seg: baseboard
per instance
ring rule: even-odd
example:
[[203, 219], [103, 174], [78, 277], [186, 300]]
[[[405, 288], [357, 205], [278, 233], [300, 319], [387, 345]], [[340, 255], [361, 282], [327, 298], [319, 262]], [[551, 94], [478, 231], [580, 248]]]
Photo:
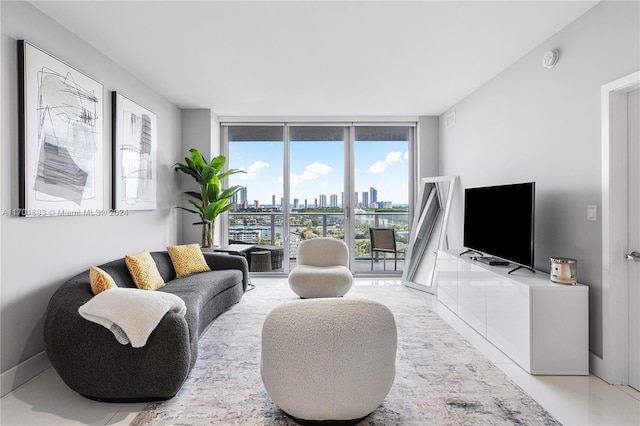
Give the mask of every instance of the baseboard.
[[609, 369], [603, 359], [596, 355], [592, 352], [589, 352], [590, 360], [590, 372], [601, 379], [610, 384], [616, 384], [611, 376]]
[[41, 373], [51, 366], [49, 359], [45, 351], [43, 351], [1, 374], [0, 375], [0, 383], [1, 397], [3, 397], [7, 394], [16, 389]]

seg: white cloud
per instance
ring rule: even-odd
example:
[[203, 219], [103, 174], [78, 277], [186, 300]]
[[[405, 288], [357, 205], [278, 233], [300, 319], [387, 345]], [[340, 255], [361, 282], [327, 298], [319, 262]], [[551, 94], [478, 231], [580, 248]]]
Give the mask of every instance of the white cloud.
[[246, 180], [255, 179], [259, 177], [261, 171], [270, 167], [269, 163], [263, 162], [258, 160], [253, 163], [247, 168], [241, 167], [240, 169], [246, 171], [248, 173], [241, 173], [236, 176], [242, 180]]
[[307, 166], [305, 170], [298, 178], [305, 180], [310, 180], [315, 179], [322, 175], [325, 175], [331, 172], [332, 170], [331, 166], [317, 162], [316, 162]]
[[[403, 160], [403, 156], [402, 152], [389, 152], [385, 157], [384, 161], [378, 161], [369, 166], [368, 172], [373, 174], [377, 174], [385, 172], [389, 165], [389, 164], [402, 162]], [[408, 157], [408, 152], [405, 152], [404, 158], [407, 159]]]
[[329, 183], [325, 181], [326, 182], [322, 182], [320, 186], [324, 188], [328, 187], [329, 185]]
[[374, 174], [382, 173], [386, 170], [387, 166], [386, 162], [381, 161], [377, 161], [369, 167], [368, 172]]
[[402, 162], [402, 153], [400, 152], [392, 152], [388, 153], [385, 159], [385, 163], [389, 163]]

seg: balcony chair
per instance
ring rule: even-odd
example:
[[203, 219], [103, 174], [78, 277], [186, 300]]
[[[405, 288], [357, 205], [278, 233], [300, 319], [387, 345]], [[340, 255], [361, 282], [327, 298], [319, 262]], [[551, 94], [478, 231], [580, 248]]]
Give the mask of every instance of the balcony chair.
[[374, 257], [376, 257], [377, 253], [383, 253], [384, 270], [386, 270], [386, 253], [394, 253], [394, 270], [397, 270], [397, 257], [398, 253], [403, 253], [406, 249], [398, 249], [396, 244], [395, 233], [395, 228], [369, 228], [371, 245], [371, 270], [373, 270]]

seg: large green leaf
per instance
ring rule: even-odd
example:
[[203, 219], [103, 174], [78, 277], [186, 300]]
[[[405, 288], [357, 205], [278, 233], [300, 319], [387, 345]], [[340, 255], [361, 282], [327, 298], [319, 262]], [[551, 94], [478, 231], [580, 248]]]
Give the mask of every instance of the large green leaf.
[[200, 214], [200, 212], [195, 210], [189, 209], [181, 206], [177, 206], [177, 208], [193, 213], [198, 214]]
[[209, 166], [215, 170], [216, 174], [220, 172], [224, 166], [226, 162], [226, 158], [224, 156], [220, 155], [213, 158], [209, 164]]
[[226, 189], [221, 192], [219, 196], [221, 198], [231, 198], [239, 191], [244, 188], [244, 187], [240, 185], [236, 185], [234, 186]]
[[210, 184], [215, 175], [215, 172], [211, 167], [207, 166], [202, 170], [202, 175], [200, 181], [201, 186], [202, 185]]
[[199, 213], [200, 214], [204, 214], [204, 209], [202, 205], [202, 204], [195, 202], [197, 201], [191, 200], [187, 200], [188, 202], [198, 209]]
[[207, 164], [199, 150], [193, 148], [189, 150], [191, 154], [191, 157], [195, 166], [201, 169], [207, 166]]
[[244, 170], [236, 169], [230, 169], [218, 175], [219, 180], [220, 179], [223, 179], [231, 175], [239, 173], [248, 173]]
[[219, 199], [220, 189], [218, 185], [212, 184], [207, 187], [206, 197], [207, 195], [207, 200], [210, 202], [216, 201]]
[[185, 158], [185, 161], [190, 170], [196, 175], [200, 175], [202, 167], [199, 167], [195, 162], [188, 158]]
[[218, 214], [219, 214], [223, 213], [231, 209], [234, 206], [231, 204], [227, 204], [221, 209], [220, 210]]
[[229, 199], [225, 199], [212, 202], [204, 209], [204, 215], [207, 220], [214, 221], [220, 213], [224, 206], [228, 204]]
[[202, 201], [202, 194], [198, 192], [192, 191], [187, 191], [184, 193], [195, 198], [201, 201]]
[[197, 180], [198, 178], [197, 172], [189, 167], [185, 165], [180, 163], [176, 163], [174, 166], [176, 171], [180, 171], [193, 177]]

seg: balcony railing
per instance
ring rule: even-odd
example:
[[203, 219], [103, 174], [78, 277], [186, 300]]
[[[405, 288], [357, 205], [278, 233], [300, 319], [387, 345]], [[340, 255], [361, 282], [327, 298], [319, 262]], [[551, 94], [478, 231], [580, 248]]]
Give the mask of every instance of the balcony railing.
[[[278, 246], [283, 246], [284, 216], [282, 212], [229, 212], [229, 241]], [[297, 257], [297, 249], [300, 242], [306, 239], [321, 237], [332, 237], [344, 240], [344, 212], [329, 212], [325, 213], [313, 212], [291, 212], [289, 221], [290, 245], [289, 258], [294, 261]], [[371, 247], [369, 233], [369, 227], [381, 227], [394, 228], [396, 232], [396, 244], [399, 249], [407, 248], [409, 238], [409, 223], [408, 212], [356, 212], [355, 217], [355, 236], [354, 251], [356, 260], [371, 260]], [[399, 260], [404, 260], [404, 252], [399, 255]]]

